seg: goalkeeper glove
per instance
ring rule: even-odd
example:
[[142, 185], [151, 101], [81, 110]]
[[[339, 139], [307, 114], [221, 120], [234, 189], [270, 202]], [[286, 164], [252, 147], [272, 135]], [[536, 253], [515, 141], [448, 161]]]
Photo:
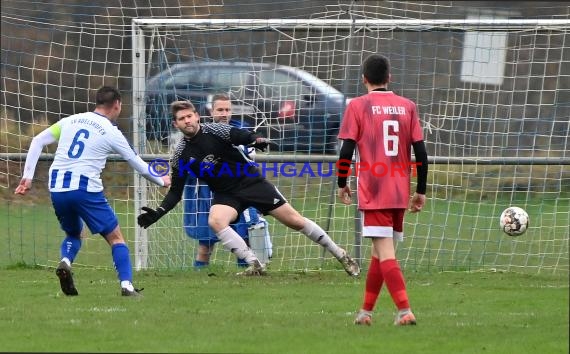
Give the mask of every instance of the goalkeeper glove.
[[139, 226], [145, 228], [145, 229], [159, 220], [162, 216], [166, 214], [166, 211], [161, 207], [159, 207], [155, 210], [151, 208], [147, 207], [142, 207], [141, 209], [146, 212], [139, 215], [137, 219], [138, 223]]
[[267, 138], [262, 137], [258, 137], [255, 141], [249, 144], [248, 146], [253, 147], [259, 150], [264, 151], [266, 150], [268, 146], [271, 146], [277, 148], [278, 146], [276, 143]]

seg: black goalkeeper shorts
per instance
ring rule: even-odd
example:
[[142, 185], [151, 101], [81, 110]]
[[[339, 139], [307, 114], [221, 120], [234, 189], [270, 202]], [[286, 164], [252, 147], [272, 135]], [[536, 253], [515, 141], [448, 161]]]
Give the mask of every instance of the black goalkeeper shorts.
[[270, 211], [288, 202], [285, 198], [273, 184], [266, 180], [261, 180], [250, 185], [245, 186], [231, 192], [215, 192], [212, 201], [212, 205], [220, 204], [230, 206], [237, 210], [239, 214], [249, 207], [254, 207], [260, 212], [265, 215]]

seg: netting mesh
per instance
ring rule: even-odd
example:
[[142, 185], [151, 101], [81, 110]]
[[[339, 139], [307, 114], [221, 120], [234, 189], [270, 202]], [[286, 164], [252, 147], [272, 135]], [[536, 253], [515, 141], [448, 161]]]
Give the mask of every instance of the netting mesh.
[[[19, 180], [31, 137], [64, 116], [93, 109], [93, 90], [104, 84], [118, 86], [123, 94], [123, 115], [118, 124], [133, 144], [152, 157], [168, 153], [171, 132], [167, 126], [157, 126], [167, 141], [146, 136], [146, 125], [133, 127], [132, 121], [139, 115], [132, 100], [133, 86], [132, 20], [136, 18], [195, 19], [242, 19], [242, 25], [229, 28], [146, 27], [144, 79], [182, 62], [244, 60], [250, 62], [275, 63], [303, 70], [350, 98], [364, 93], [358, 68], [364, 56], [377, 51], [389, 55], [392, 65], [391, 89], [417, 102], [430, 155], [437, 163], [431, 167], [429, 186], [430, 203], [424, 213], [406, 218], [406, 232], [410, 237], [399, 249], [404, 266], [420, 269], [471, 269], [491, 267], [525, 271], [568, 272], [569, 175], [570, 60], [568, 34], [569, 8], [565, 2], [535, 3], [527, 8], [524, 2], [469, 3], [456, 2], [298, 1], [107, 1], [104, 6], [92, 1], [2, 1], [0, 109], [0, 194], [6, 206], [0, 210], [7, 232], [1, 240], [5, 263], [26, 262], [48, 265], [58, 261], [60, 231], [52, 211], [46, 187], [48, 160], [38, 164], [34, 194], [25, 200], [11, 195]], [[354, 251], [357, 247], [354, 209], [334, 204], [335, 178], [287, 178], [280, 176], [272, 179], [296, 208], [328, 230], [336, 241]], [[566, 20], [562, 25], [497, 29], [467, 25], [432, 27], [375, 26], [363, 24], [356, 26], [299, 26], [292, 28], [246, 26], [253, 19], [320, 19], [369, 21], [510, 19], [514, 23], [531, 19]], [[192, 263], [196, 245], [185, 236], [181, 226], [181, 212], [179, 207], [158, 224], [148, 239], [155, 244], [150, 265], [160, 267], [186, 267]], [[130, 169], [123, 162], [110, 162], [104, 175], [107, 195], [116, 209], [129, 242], [135, 241], [135, 202], [139, 198]], [[271, 220], [271, 232], [275, 237], [274, 269], [312, 269], [322, 266], [322, 251], [299, 234], [285, 229]], [[507, 205], [520, 205], [529, 211], [532, 226], [522, 238], [508, 239], [498, 232], [498, 216]], [[308, 144], [289, 152], [299, 161], [319, 157], [308, 147], [326, 140], [334, 149], [335, 130], [326, 129], [296, 132], [294, 136], [308, 138]], [[101, 259], [109, 260], [105, 242], [88, 237], [78, 262], [89, 266], [106, 265]], [[296, 81], [284, 80], [250, 91], [259, 95], [274, 91], [276, 96], [289, 96], [296, 102], [304, 93], [286, 88]], [[267, 127], [283, 104], [261, 110], [271, 119], [252, 123]], [[223, 264], [234, 264], [233, 256], [219, 249], [213, 258]], [[161, 193], [149, 188], [147, 203], [156, 204], [162, 197]], [[282, 134], [283, 128], [276, 120], [267, 133]], [[246, 94], [244, 86], [233, 89], [236, 98]], [[365, 239], [361, 252], [365, 261], [369, 250]], [[320, 161], [335, 161], [331, 151]], [[145, 139], [137, 141], [133, 130]], [[53, 145], [44, 152], [54, 153]]]

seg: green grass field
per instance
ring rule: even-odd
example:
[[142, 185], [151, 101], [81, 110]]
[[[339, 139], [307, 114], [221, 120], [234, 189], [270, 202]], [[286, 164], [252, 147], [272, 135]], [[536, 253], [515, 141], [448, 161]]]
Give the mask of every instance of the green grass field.
[[[467, 200], [430, 200], [422, 213], [406, 216], [406, 242], [400, 245], [400, 258], [407, 269], [427, 271], [438, 271], [477, 270], [490, 267], [508, 271], [555, 274], [568, 274], [568, 226], [570, 222], [570, 198], [554, 200], [540, 199], [529, 200], [524, 206], [531, 217], [531, 226], [525, 235], [516, 239], [505, 236], [498, 228], [498, 216], [503, 206], [512, 201], [485, 203]], [[1, 253], [0, 266], [7, 266], [19, 263], [31, 265], [54, 265], [59, 259], [59, 250], [62, 234], [50, 203], [42, 201], [32, 205], [17, 203], [0, 205], [0, 217], [3, 221], [5, 232], [0, 234]], [[295, 269], [307, 266], [312, 269], [319, 267], [320, 249], [316, 246], [306, 247], [310, 242], [300, 234], [291, 231], [269, 218], [275, 248], [280, 249], [273, 263], [282, 266], [289, 265]], [[171, 212], [150, 229], [149, 238], [153, 241], [169, 240], [163, 251], [169, 255], [168, 267], [180, 267], [181, 262], [191, 263], [194, 242], [188, 240], [181, 227], [181, 215]], [[98, 236], [92, 236], [86, 230], [86, 236], [78, 262], [86, 265], [110, 267], [108, 245]], [[131, 203], [117, 199], [110, 199], [119, 217], [121, 227], [132, 249], [134, 249], [134, 211]], [[332, 237], [341, 245], [354, 245], [354, 220], [342, 216], [333, 218], [329, 228]], [[304, 215], [318, 222], [324, 227], [328, 198], [314, 201], [307, 197], [308, 201], [303, 205]], [[345, 207], [336, 203], [333, 216], [346, 214]], [[362, 256], [367, 260], [369, 252], [369, 242], [364, 239]], [[225, 260], [231, 259], [227, 252], [222, 251], [215, 254]], [[297, 260], [312, 259], [309, 263], [300, 262], [290, 263], [292, 257]], [[299, 200], [295, 199], [291, 203], [300, 210]]]
[[[142, 299], [121, 298], [107, 243], [88, 233], [74, 268], [79, 297], [63, 297], [53, 267], [57, 264], [62, 235], [44, 187], [39, 186], [25, 199], [3, 196], [8, 202], [0, 205], [2, 228], [0, 235], [0, 334], [0, 351], [73, 352], [326, 353], [569, 353], [569, 329], [568, 231], [570, 203], [569, 197], [549, 198], [524, 195], [519, 199], [496, 195], [490, 203], [471, 195], [430, 198], [423, 213], [406, 218], [407, 241], [397, 250], [407, 281], [411, 302], [418, 321], [418, 326], [400, 328], [393, 326], [394, 306], [384, 288], [371, 327], [353, 326], [354, 314], [361, 304], [370, 244], [366, 239], [363, 250], [364, 272], [359, 279], [349, 278], [331, 257], [319, 262], [320, 249], [315, 246], [307, 247], [305, 237], [288, 233], [271, 219], [274, 244], [279, 251], [266, 277], [244, 278], [236, 276], [232, 256], [222, 250], [217, 251], [218, 262], [207, 270], [195, 271], [190, 268], [157, 269], [135, 273], [135, 286], [145, 288]], [[323, 225], [328, 203], [327, 188], [316, 184], [304, 189], [293, 183], [281, 187], [294, 206]], [[153, 239], [170, 232], [176, 240], [162, 257], [168, 260], [186, 257], [187, 265], [191, 260], [193, 247], [180, 228], [180, 215], [170, 215], [155, 226]], [[531, 216], [531, 227], [525, 235], [517, 239], [508, 238], [497, 229], [498, 216], [504, 205], [523, 204]], [[111, 187], [108, 192], [132, 251], [134, 247], [134, 224], [131, 188]], [[354, 221], [343, 205], [336, 203], [330, 233], [340, 245], [350, 245], [354, 240]], [[108, 180], [121, 177], [110, 173]], [[107, 185], [122, 186], [117, 180]]]
[[113, 271], [82, 268], [75, 269], [76, 284], [80, 293], [78, 297], [64, 297], [59, 288], [59, 283], [52, 268], [11, 267], [0, 271], [2, 283], [0, 290], [0, 351], [73, 352], [322, 353], [569, 353], [568, 278], [563, 277], [481, 272], [407, 273], [408, 289], [414, 311], [418, 320], [418, 326], [396, 327], [392, 325], [394, 308], [384, 288], [371, 327], [353, 326], [354, 311], [361, 305], [364, 278], [353, 279], [340, 272], [302, 273], [275, 273], [264, 277], [246, 278], [235, 276], [229, 270], [141, 272], [135, 274], [136, 284], [145, 288], [142, 299], [120, 297], [117, 282]]

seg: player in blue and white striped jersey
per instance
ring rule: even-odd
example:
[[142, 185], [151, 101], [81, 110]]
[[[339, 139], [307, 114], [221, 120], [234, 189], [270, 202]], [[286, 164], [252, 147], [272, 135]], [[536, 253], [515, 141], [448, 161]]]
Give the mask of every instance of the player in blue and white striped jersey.
[[130, 260], [129, 251], [119, 226], [116, 214], [109, 204], [103, 192], [103, 186], [100, 175], [110, 154], [118, 153], [137, 171], [150, 181], [160, 186], [170, 187], [170, 176], [158, 177], [151, 174], [149, 167], [133, 150], [115, 123], [121, 112], [121, 97], [119, 91], [112, 87], [104, 86], [97, 91], [95, 111], [77, 114], [62, 119], [40, 133], [32, 141], [26, 159], [23, 176], [15, 191], [16, 194], [25, 195], [31, 187], [37, 163], [43, 147], [55, 142], [59, 143], [49, 171], [49, 187], [52, 203], [61, 227], [66, 236], [61, 245], [61, 260], [56, 270], [62, 290], [66, 295], [78, 295], [72, 276], [71, 265], [74, 261], [82, 245], [81, 234], [84, 221], [93, 234], [101, 234], [110, 246], [115, 267], [117, 271], [123, 296], [137, 296], [141, 294], [132, 285], [132, 266]]

